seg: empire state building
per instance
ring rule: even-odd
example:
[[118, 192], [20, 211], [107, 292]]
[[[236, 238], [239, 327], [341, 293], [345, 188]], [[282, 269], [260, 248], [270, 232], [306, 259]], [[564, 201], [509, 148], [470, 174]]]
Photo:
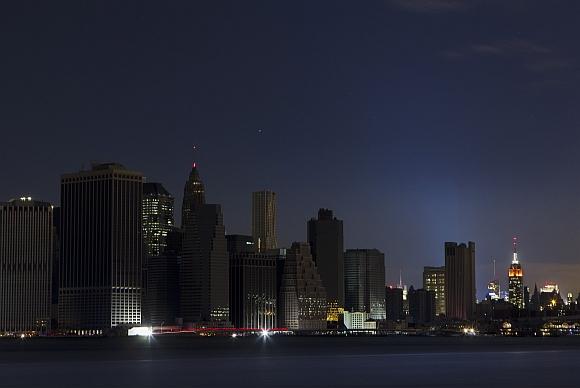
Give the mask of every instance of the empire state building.
[[513, 239], [513, 255], [512, 262], [508, 270], [509, 294], [508, 298], [510, 303], [519, 309], [525, 309], [524, 295], [523, 272], [521, 264], [519, 263], [517, 249], [517, 239], [515, 236]]

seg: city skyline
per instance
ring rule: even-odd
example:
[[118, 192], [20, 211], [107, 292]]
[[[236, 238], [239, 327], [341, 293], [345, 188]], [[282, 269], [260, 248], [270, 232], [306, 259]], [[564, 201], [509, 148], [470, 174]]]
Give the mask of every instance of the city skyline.
[[[177, 199], [189, 166], [192, 144], [199, 145], [198, 159], [214, 202], [222, 204], [229, 233], [249, 233], [247, 196], [265, 187], [278, 193], [279, 245], [305, 239], [304, 221], [315, 216], [318, 207], [332, 208], [344, 222], [345, 247], [376, 247], [386, 254], [387, 282], [396, 284], [400, 268], [406, 284], [421, 285], [421, 267], [442, 265], [443, 241], [477, 241], [477, 290], [480, 299], [492, 275], [492, 257], [502, 275], [510, 264], [510, 236], [519, 236], [528, 286], [556, 279], [563, 290], [573, 290], [579, 282], [580, 184], [576, 178], [578, 162], [578, 53], [575, 36], [579, 34], [574, 12], [580, 5], [569, 0], [548, 8], [537, 2], [492, 1], [438, 8], [390, 0], [358, 7], [342, 1], [325, 4], [261, 5], [260, 10], [233, 3], [229, 12], [214, 4], [181, 4], [176, 8], [143, 1], [139, 10], [120, 4], [113, 13], [99, 7], [89, 12], [59, 4], [39, 5], [35, 13], [16, 3], [7, 6], [5, 27], [11, 37], [0, 69], [9, 76], [3, 85], [0, 124], [3, 129], [3, 180], [0, 199], [28, 196], [58, 204], [58, 175], [88, 165], [91, 159], [119, 162], [144, 172], [150, 182], [161, 182]], [[506, 289], [506, 277], [501, 275], [502, 289]]]
[[[509, 280], [506, 272], [513, 260], [513, 250], [510, 254], [510, 259], [503, 262], [501, 259], [494, 264], [494, 259], [490, 259], [489, 267], [495, 265], [500, 266], [499, 270], [499, 275], [494, 276], [492, 268], [487, 274], [485, 267], [488, 265], [481, 263], [482, 259], [478, 257], [476, 261], [476, 296], [478, 300], [483, 300], [487, 294], [489, 281], [498, 280], [502, 290], [507, 290], [509, 285]], [[580, 291], [580, 286], [575, 285], [578, 283], [568, 283], [562, 280], [556, 273], [552, 274], [549, 268], [542, 275], [534, 277], [526, 275], [526, 279], [524, 285], [532, 289], [534, 285], [541, 287], [549, 282], [559, 284], [563, 295], [570, 292], [575, 295]], [[420, 268], [418, 267], [413, 270], [411, 277], [403, 277], [405, 286], [413, 286], [417, 289], [423, 285], [423, 267], [436, 266], [445, 266], [445, 257], [443, 249], [446, 241], [442, 241], [439, 253], [440, 261], [424, 262]], [[385, 251], [385, 286], [397, 286], [401, 280], [402, 272], [401, 267], [390, 266], [393, 261]], [[179, 216], [182, 211], [182, 207], [177, 205], [182, 202], [183, 196], [175, 195], [171, 192], [167, 193], [176, 200], [174, 212], [175, 225], [180, 225], [182, 217]], [[226, 215], [225, 234], [251, 234], [251, 221], [252, 217], [248, 215], [249, 227], [244, 230], [231, 232], [228, 228]], [[308, 241], [308, 236], [301, 238], [295, 236], [289, 238], [289, 244], [279, 244], [279, 246], [288, 248], [296, 241]], [[156, 185], [164, 185], [159, 178], [153, 181], [147, 180], [146, 174], [138, 169], [133, 169], [144, 174], [144, 183], [149, 182]], [[5, 201], [22, 198], [28, 198], [43, 201], [43, 199], [24, 196], [21, 195], [14, 198], [5, 199]], [[307, 230], [308, 220], [316, 218], [313, 216], [304, 220], [304, 231], [307, 236]], [[85, 169], [80, 171], [90, 171], [91, 163], [87, 163]], [[198, 162], [193, 162], [193, 170], [197, 172]], [[345, 250], [358, 248], [344, 244]], [[535, 272], [533, 266], [530, 268], [526, 267], [526, 272]], [[516, 237], [511, 237], [512, 247]], [[347, 242], [349, 236], [345, 233], [344, 238]], [[58, 206], [59, 201], [55, 204], [51, 202], [54, 206]], [[283, 221], [276, 218], [276, 222]], [[370, 246], [380, 246], [378, 244], [372, 245]], [[251, 204], [248, 206], [251, 211]], [[437, 256], [436, 252], [433, 256]]]

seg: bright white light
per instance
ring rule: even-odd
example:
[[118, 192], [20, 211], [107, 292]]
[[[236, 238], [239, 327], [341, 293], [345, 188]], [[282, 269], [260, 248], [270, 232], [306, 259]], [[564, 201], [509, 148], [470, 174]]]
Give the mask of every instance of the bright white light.
[[232, 336], [232, 338], [236, 338], [237, 337], [237, 333], [233, 333]]
[[25, 337], [25, 334], [21, 334], [20, 337], [22, 339], [26, 338]]
[[270, 332], [267, 330], [265, 329], [261, 331], [261, 336], [264, 337], [268, 337], [270, 336]]
[[144, 336], [148, 337], [152, 336], [153, 332], [152, 328], [150, 327], [133, 327], [128, 330], [128, 336]]

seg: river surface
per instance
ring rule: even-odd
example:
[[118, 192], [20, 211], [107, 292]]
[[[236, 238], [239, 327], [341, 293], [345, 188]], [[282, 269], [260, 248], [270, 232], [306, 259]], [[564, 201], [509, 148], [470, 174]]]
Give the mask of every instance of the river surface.
[[153, 338], [57, 338], [14, 340], [0, 340], [0, 387], [253, 387], [529, 387], [580, 387], [580, 338], [518, 338], [466, 337], [440, 338], [418, 337], [362, 337], [332, 338], [328, 337], [212, 338], [158, 336]]

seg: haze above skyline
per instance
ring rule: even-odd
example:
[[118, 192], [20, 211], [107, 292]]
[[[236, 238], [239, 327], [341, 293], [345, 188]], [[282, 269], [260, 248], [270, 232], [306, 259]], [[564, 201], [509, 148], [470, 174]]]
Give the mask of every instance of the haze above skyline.
[[578, 175], [580, 160], [580, 95], [578, 2], [566, 0], [549, 5], [541, 1], [384, 0], [355, 5], [351, 2], [246, 2], [208, 3], [174, 2], [170, 5], [147, 1], [133, 4], [33, 3], [2, 5], [0, 20], [3, 59], [0, 63], [1, 200], [27, 195], [59, 204], [59, 175], [89, 166], [90, 161], [116, 161], [145, 174], [149, 181], [160, 182], [175, 196], [179, 215], [183, 187], [191, 166], [193, 144], [199, 146], [195, 158], [206, 186], [207, 201], [223, 204], [227, 233], [250, 233], [251, 191], [270, 189], [277, 191], [279, 243], [306, 240], [306, 222], [322, 207], [330, 208], [344, 222], [345, 248], [378, 248], [387, 254], [387, 283], [397, 283], [401, 268], [405, 283], [420, 287], [423, 265], [443, 265], [443, 241], [476, 241], [477, 293], [481, 298], [492, 275], [492, 258], [496, 259], [498, 276], [506, 290], [512, 236], [518, 236], [520, 256], [527, 286], [553, 279], [565, 290], [580, 291], [580, 182]]

